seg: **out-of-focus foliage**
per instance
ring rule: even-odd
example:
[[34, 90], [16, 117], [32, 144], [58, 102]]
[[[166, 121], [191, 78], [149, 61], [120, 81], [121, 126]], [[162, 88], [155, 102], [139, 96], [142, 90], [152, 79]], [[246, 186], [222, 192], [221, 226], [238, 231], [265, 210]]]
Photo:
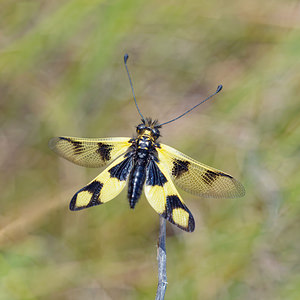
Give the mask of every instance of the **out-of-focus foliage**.
[[189, 115], [162, 128], [162, 141], [205, 163], [230, 173], [244, 183], [247, 193], [243, 199], [200, 199], [181, 192], [196, 221], [196, 230], [191, 235], [168, 225], [167, 252], [168, 285], [166, 299], [273, 299], [300, 299], [299, 227], [300, 223], [300, 125], [300, 26], [299, 1], [241, 1], [236, 0], [222, 1], [143, 1], [119, 0], [10, 1], [0, 1], [0, 177], [1, 200], [0, 229], [0, 300], [31, 299], [154, 299], [157, 284], [156, 245], [158, 234], [158, 218], [143, 196], [134, 211], [130, 211], [125, 192], [110, 203], [78, 212], [69, 212], [68, 207], [72, 195], [101, 171], [88, 170], [61, 160], [46, 147], [50, 137], [60, 135], [91, 137], [132, 136], [139, 121], [123, 64], [124, 52], [130, 53], [129, 64], [139, 104], [145, 115], [167, 121], [194, 105], [222, 83], [225, 89], [216, 97]]

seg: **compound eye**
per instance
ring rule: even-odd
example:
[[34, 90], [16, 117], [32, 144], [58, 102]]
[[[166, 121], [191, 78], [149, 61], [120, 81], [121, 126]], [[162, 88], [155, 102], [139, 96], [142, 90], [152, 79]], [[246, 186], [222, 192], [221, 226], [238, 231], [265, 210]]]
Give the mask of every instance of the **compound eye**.
[[139, 133], [139, 134], [145, 129], [145, 125], [143, 124], [139, 124], [136, 128], [137, 133]]
[[160, 133], [158, 129], [154, 128], [155, 129], [152, 129], [153, 136], [156, 138], [158, 138], [160, 135]]

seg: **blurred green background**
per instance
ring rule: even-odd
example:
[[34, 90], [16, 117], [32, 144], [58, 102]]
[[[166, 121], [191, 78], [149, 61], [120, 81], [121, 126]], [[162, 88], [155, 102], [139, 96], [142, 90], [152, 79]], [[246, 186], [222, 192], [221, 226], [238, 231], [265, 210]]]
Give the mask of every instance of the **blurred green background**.
[[1, 203], [0, 226], [0, 300], [31, 299], [154, 299], [157, 282], [156, 246], [158, 234], [158, 216], [142, 196], [135, 210], [130, 210], [125, 191], [118, 197], [105, 205], [77, 212], [69, 211], [68, 206], [73, 194], [98, 174], [101, 170], [81, 168], [61, 159], [48, 149], [48, 140], [54, 136], [64, 135], [84, 137], [132, 136], [140, 119], [134, 105], [122, 57], [126, 52], [131, 56], [128, 61], [139, 105], [144, 115], [166, 121], [178, 115], [212, 93], [221, 82], [225, 87], [219, 95], [187, 116], [162, 128], [162, 141], [204, 163], [230, 173], [244, 184], [248, 194], [242, 199], [200, 199], [180, 191], [195, 218], [197, 228], [193, 234], [186, 233], [169, 224], [167, 228], [167, 261], [168, 283], [166, 299], [273, 299], [300, 299], [300, 203], [299, 199], [300, 185], [300, 103], [300, 23], [299, 2], [278, 0], [264, 1], [219, 0], [205, 1], [143, 1], [121, 0], [109, 1], [93, 0], [35, 1], [0, 1], [0, 92], [0, 172]]

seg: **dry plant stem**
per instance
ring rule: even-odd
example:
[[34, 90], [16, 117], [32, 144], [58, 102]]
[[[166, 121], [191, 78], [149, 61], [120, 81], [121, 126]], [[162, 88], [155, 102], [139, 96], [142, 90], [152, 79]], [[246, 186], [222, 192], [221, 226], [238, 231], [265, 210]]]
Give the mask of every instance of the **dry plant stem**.
[[163, 300], [165, 295], [167, 285], [166, 264], [166, 219], [160, 216], [160, 229], [159, 234], [158, 249], [157, 253], [158, 267], [158, 285], [157, 292], [155, 300]]

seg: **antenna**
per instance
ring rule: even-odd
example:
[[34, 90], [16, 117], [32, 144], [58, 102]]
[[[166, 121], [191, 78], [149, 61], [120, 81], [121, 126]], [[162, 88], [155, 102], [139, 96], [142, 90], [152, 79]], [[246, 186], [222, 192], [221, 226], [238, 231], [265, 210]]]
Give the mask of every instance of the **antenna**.
[[222, 90], [223, 86], [221, 85], [220, 84], [217, 88], [216, 92], [215, 92], [205, 99], [181, 115], [167, 122], [163, 123], [158, 126], [160, 126], [170, 123], [182, 117], [194, 109], [201, 104], [205, 102], [214, 96]]
[[139, 107], [138, 107], [134, 91], [130, 75], [127, 65], [127, 61], [129, 57], [128, 54], [125, 54], [124, 57], [124, 62], [127, 73], [129, 80], [133, 96], [135, 103], [136, 106], [139, 113], [142, 118], [142, 121], [146, 121], [145, 120], [143, 116], [140, 111]]

